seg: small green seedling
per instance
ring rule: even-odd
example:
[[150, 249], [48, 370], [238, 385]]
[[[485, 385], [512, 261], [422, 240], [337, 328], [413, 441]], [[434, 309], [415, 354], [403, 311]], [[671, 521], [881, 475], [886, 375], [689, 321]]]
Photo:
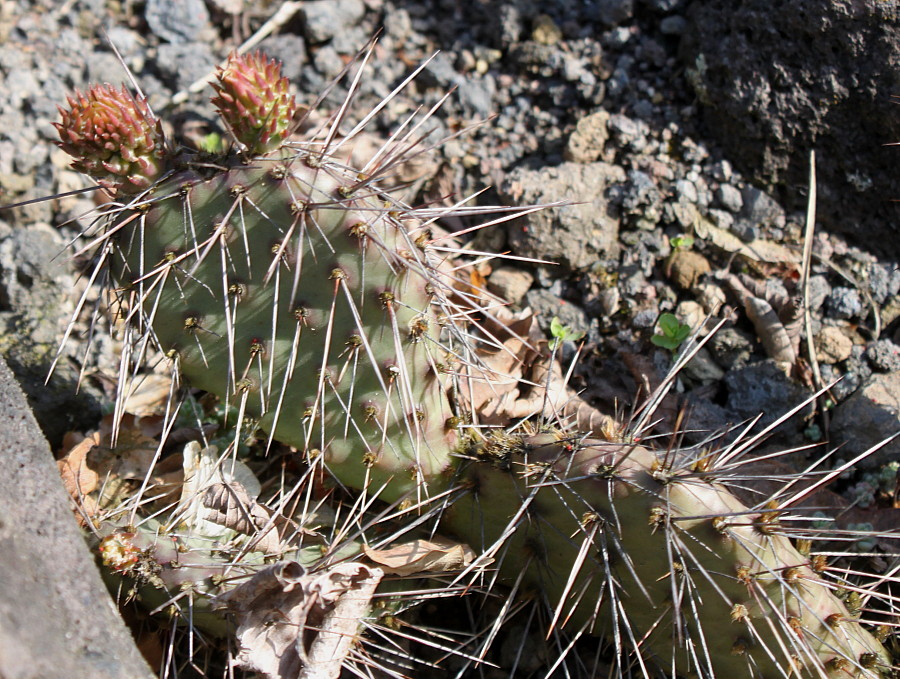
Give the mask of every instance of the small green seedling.
[[680, 322], [674, 314], [669, 313], [665, 313], [660, 316], [658, 323], [659, 333], [651, 337], [651, 342], [655, 345], [667, 349], [674, 352], [684, 341], [689, 335], [691, 331], [691, 327]]
[[670, 242], [671, 246], [676, 249], [690, 249], [694, 243], [694, 238], [689, 235], [684, 235], [680, 236], [671, 237]]
[[569, 326], [563, 324], [559, 317], [554, 317], [551, 322], [550, 331], [553, 338], [550, 344], [551, 351], [556, 351], [563, 342], [570, 341], [576, 341], [582, 338], [586, 334], [582, 331], [576, 331]]
[[226, 149], [226, 144], [224, 139], [217, 132], [211, 132], [200, 139], [198, 145], [201, 151], [214, 154], [224, 152]]

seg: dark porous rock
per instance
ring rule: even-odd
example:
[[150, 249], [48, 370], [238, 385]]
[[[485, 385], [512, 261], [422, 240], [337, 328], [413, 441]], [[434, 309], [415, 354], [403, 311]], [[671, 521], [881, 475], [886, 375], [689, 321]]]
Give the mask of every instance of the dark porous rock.
[[177, 90], [187, 89], [190, 85], [204, 77], [214, 70], [217, 60], [211, 49], [206, 43], [196, 42], [159, 45], [156, 64], [163, 80], [171, 87]]
[[858, 316], [862, 311], [862, 301], [858, 292], [855, 288], [851, 288], [841, 286], [833, 288], [831, 292], [825, 300], [825, 305], [828, 315], [834, 318], [845, 320]]
[[747, 186], [741, 191], [742, 201], [741, 216], [755, 225], [777, 225], [783, 223], [785, 217], [783, 208], [769, 195], [753, 186]]
[[300, 77], [303, 64], [306, 60], [306, 49], [304, 40], [301, 36], [289, 33], [283, 33], [266, 38], [260, 44], [260, 50], [272, 58], [282, 62], [282, 75], [292, 81], [296, 81]]
[[761, 415], [759, 426], [765, 426], [773, 422], [790, 408], [800, 404], [811, 395], [809, 391], [793, 381], [778, 367], [774, 360], [769, 359], [729, 371], [724, 378], [728, 389], [727, 408], [741, 418], [750, 419]]
[[628, 218], [628, 221], [638, 228], [653, 229], [663, 217], [663, 195], [656, 183], [648, 174], [642, 171], [633, 169], [629, 171], [627, 176], [628, 182], [617, 191], [623, 215]]
[[702, 387], [686, 394], [684, 408], [686, 415], [683, 428], [685, 440], [692, 443], [709, 439], [710, 435], [723, 432], [730, 426], [734, 424], [735, 416], [725, 408], [713, 402], [703, 393], [704, 389]]
[[882, 372], [893, 372], [900, 371], [900, 347], [892, 341], [888, 339], [883, 339], [872, 342], [866, 349], [866, 357], [874, 370]]
[[900, 195], [900, 175], [896, 170], [900, 150], [885, 144], [900, 140], [900, 117], [890, 95], [897, 90], [900, 70], [900, 24], [897, 20], [897, 3], [874, 0], [797, 0], [785, 4], [766, 0], [747, 0], [737, 4], [728, 0], [709, 0], [691, 3], [686, 15], [690, 25], [683, 35], [681, 55], [686, 74], [702, 106], [702, 119], [736, 166], [763, 187], [777, 187], [788, 210], [805, 209], [809, 151], [817, 148], [818, 217], [828, 229], [847, 234], [862, 244], [877, 242], [884, 253], [900, 254], [900, 208], [893, 199]]
[[727, 326], [720, 329], [710, 340], [708, 346], [717, 363], [727, 370], [744, 366], [749, 362], [753, 349], [753, 339], [749, 334], [734, 327]]
[[365, 13], [365, 5], [362, 0], [314, 0], [303, 4], [301, 11], [304, 23], [305, 36], [311, 43], [316, 44], [325, 42], [359, 23]]
[[[831, 426], [831, 444], [843, 444], [841, 455], [844, 459], [849, 459], [881, 443], [900, 430], [900, 371], [890, 373], [873, 375], [849, 398], [835, 408]], [[894, 440], [859, 463], [862, 468], [871, 468], [897, 459], [900, 454], [900, 440]]]
[[625, 22], [631, 19], [634, 13], [634, 0], [597, 0], [591, 4], [596, 14], [596, 18], [602, 24], [606, 26], [614, 26]]
[[619, 255], [618, 237], [619, 219], [606, 197], [606, 190], [611, 184], [625, 181], [624, 171], [619, 167], [601, 162], [586, 164], [567, 162], [557, 166], [546, 167], [540, 170], [518, 169], [509, 174], [500, 189], [503, 200], [513, 205], [537, 204], [569, 200], [574, 204], [534, 212], [511, 223], [508, 231], [510, 243], [519, 256], [532, 257], [559, 263], [568, 269], [575, 270], [590, 266], [602, 257], [611, 258]]
[[732, 184], [724, 183], [715, 190], [715, 197], [717, 204], [721, 205], [726, 210], [733, 213], [739, 213], [743, 207], [743, 198], [739, 189]]
[[869, 266], [868, 273], [868, 282], [870, 293], [874, 301], [879, 304], [883, 304], [891, 297], [897, 294], [900, 289], [900, 271], [894, 263], [884, 264], [874, 263]]

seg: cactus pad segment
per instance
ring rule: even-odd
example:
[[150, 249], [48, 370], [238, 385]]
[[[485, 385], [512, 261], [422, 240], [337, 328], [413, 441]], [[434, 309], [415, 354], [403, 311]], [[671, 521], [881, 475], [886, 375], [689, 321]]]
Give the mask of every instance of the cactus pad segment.
[[640, 643], [643, 655], [686, 676], [771, 677], [880, 677], [891, 665], [883, 646], [861, 625], [836, 594], [837, 584], [820, 575], [821, 565], [800, 554], [778, 525], [778, 511], [744, 506], [727, 487], [680, 455], [629, 445], [571, 439], [550, 433], [506, 438], [499, 453], [491, 441], [481, 452], [482, 461], [471, 464], [463, 474], [470, 492], [449, 505], [443, 525], [482, 550], [494, 546], [504, 580], [521, 579], [522, 587], [541, 592], [556, 610], [558, 623]]
[[443, 351], [432, 335], [440, 330], [433, 307], [437, 275], [407, 230], [377, 200], [343, 195], [341, 181], [318, 162], [314, 168], [296, 158], [290, 161], [258, 161], [252, 166], [237, 166], [206, 180], [191, 170], [179, 173], [155, 187], [150, 201], [119, 214], [114, 229], [121, 259], [113, 264], [114, 275], [140, 303], [158, 342], [192, 385], [232, 400], [276, 438], [312, 455], [322, 454], [341, 482], [356, 488], [389, 483], [385, 498], [396, 499], [423, 486], [447, 469], [455, 433], [444, 426], [451, 414], [437, 368]]

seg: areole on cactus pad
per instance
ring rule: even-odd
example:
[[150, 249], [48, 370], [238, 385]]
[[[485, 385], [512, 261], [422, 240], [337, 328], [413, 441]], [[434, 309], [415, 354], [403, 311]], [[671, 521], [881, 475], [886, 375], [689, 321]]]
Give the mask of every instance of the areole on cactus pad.
[[473, 573], [493, 559], [500, 579], [520, 592], [536, 592], [553, 607], [552, 626], [607, 636], [618, 655], [621, 675], [652, 666], [689, 676], [782, 677], [874, 677], [891, 671], [889, 654], [839, 595], [854, 590], [824, 561], [799, 552], [779, 522], [787, 504], [748, 506], [736, 499], [719, 470], [734, 464], [731, 451], [656, 451], [626, 442], [607, 442], [556, 429], [484, 431], [466, 404], [469, 385], [496, 377], [480, 356], [480, 347], [497, 342], [477, 321], [490, 312], [459, 284], [457, 267], [432, 234], [432, 226], [447, 210], [413, 209], [379, 188], [378, 181], [414, 151], [412, 131], [384, 148], [362, 169], [348, 166], [336, 124], [311, 141], [291, 142], [296, 107], [276, 64], [259, 55], [232, 57], [220, 74], [214, 101], [240, 149], [216, 156], [177, 151], [168, 145], [146, 104], [123, 91], [100, 87], [72, 98], [59, 126], [62, 147], [76, 158], [74, 165], [116, 193], [105, 233], [97, 239], [98, 258], [118, 286], [132, 333], [128, 359], [140, 358], [156, 347], [168, 356], [179, 378], [238, 407], [242, 421], [251, 418], [273, 439], [294, 447], [348, 489], [416, 511], [440, 505], [440, 529], [464, 540], [484, 556], [469, 568]]

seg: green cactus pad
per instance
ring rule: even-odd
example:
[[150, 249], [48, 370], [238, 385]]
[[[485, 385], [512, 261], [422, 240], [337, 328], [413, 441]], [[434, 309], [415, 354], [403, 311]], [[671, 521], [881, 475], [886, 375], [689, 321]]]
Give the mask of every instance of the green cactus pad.
[[188, 169], [155, 186], [149, 201], [117, 215], [116, 240], [121, 257], [113, 265], [114, 275], [140, 303], [157, 341], [192, 386], [216, 393], [237, 404], [275, 438], [314, 456], [323, 453], [324, 462], [344, 484], [355, 488], [387, 486], [383, 496], [391, 501], [424, 488], [448, 468], [456, 432], [445, 425], [451, 415], [438, 365], [445, 361], [444, 350], [435, 338], [440, 329], [435, 310], [438, 275], [410, 233], [377, 198], [348, 196], [341, 188], [347, 185], [317, 158], [314, 167], [296, 157], [290, 161], [259, 161], [252, 166], [236, 166], [207, 180]]
[[481, 459], [463, 470], [467, 492], [450, 504], [443, 518], [444, 527], [499, 560], [502, 578], [538, 593], [556, 613], [557, 624], [641, 644], [640, 656], [688, 677], [879, 677], [890, 669], [890, 659], [879, 641], [857, 622], [858, 618], [836, 595], [839, 585], [822, 574], [826, 562], [800, 555], [779, 524], [779, 511], [766, 507], [747, 508], [707, 467], [684, 453], [655, 451], [638, 446], [574, 439], [551, 433], [490, 440], [477, 452]]

